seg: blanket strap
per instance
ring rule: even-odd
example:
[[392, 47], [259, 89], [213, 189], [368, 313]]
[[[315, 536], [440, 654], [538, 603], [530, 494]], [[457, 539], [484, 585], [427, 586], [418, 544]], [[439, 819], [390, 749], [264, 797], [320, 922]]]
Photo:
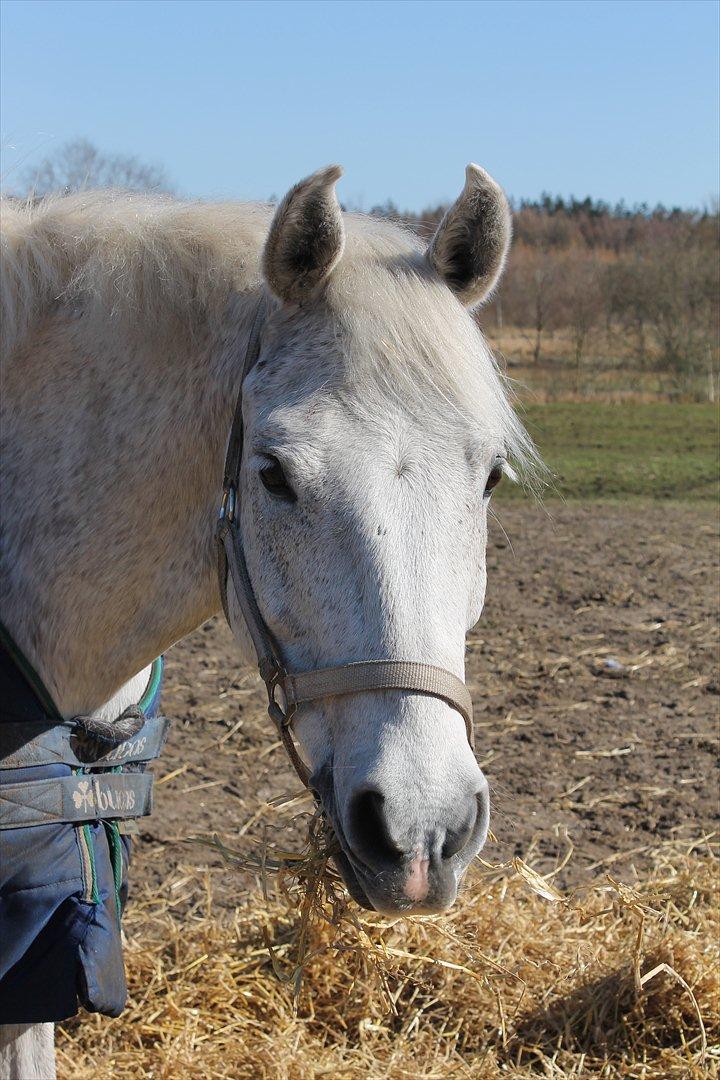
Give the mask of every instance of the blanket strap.
[[10, 769], [58, 764], [68, 765], [74, 768], [99, 767], [108, 768], [131, 763], [146, 763], [158, 757], [164, 746], [170, 722], [167, 718], [160, 716], [146, 720], [134, 736], [119, 743], [110, 744], [106, 739], [70, 721], [51, 727], [45, 721], [0, 723], [0, 769]]
[[4, 784], [0, 790], [0, 830], [29, 827], [48, 823], [68, 823], [77, 824], [99, 820], [121, 820], [147, 816], [152, 810], [152, 773], [118, 773], [100, 774], [90, 773], [18, 783]]

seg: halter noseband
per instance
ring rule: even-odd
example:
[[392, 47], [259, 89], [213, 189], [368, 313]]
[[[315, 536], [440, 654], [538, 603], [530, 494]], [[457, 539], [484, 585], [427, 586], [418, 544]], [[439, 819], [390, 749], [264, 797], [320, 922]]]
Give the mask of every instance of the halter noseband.
[[[415, 661], [379, 659], [304, 672], [288, 673], [284, 665], [281, 651], [259, 609], [247, 568], [238, 521], [239, 477], [243, 447], [242, 392], [244, 381], [259, 357], [261, 332], [266, 312], [266, 300], [261, 296], [251, 330], [229, 438], [224, 471], [223, 492], [216, 535], [218, 546], [218, 577], [224, 613], [230, 623], [226, 584], [230, 578], [257, 655], [259, 671], [268, 692], [268, 713], [276, 725], [284, 747], [302, 783], [309, 786], [309, 772], [296, 747], [289, 727], [299, 705], [331, 696], [390, 689], [411, 691], [437, 697], [458, 711], [464, 720], [470, 747], [474, 746], [471, 696], [465, 684], [452, 673], [442, 668]], [[284, 704], [277, 700], [278, 689], [282, 692]]]

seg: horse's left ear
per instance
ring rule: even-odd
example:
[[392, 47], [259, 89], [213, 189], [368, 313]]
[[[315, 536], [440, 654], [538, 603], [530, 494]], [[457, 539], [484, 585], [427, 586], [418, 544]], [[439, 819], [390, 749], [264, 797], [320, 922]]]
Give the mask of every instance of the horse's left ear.
[[497, 282], [502, 272], [510, 243], [512, 231], [511, 212], [503, 191], [487, 172], [475, 164], [467, 165], [465, 187], [457, 200], [445, 214], [428, 248], [427, 257], [430, 263], [463, 304], [473, 307], [485, 298]]
[[335, 190], [335, 185], [343, 170], [335, 164], [319, 171], [301, 181], [290, 190], [276, 210], [264, 249], [263, 270], [267, 283], [276, 296], [288, 303], [299, 303], [311, 296], [326, 279], [342, 255], [345, 239], [342, 217]]

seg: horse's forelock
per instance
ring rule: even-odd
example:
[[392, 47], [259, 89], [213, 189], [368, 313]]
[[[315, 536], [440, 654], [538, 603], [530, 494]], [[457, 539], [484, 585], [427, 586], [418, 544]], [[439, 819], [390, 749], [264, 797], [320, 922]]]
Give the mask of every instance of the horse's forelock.
[[454, 411], [463, 423], [486, 432], [488, 438], [500, 441], [530, 487], [539, 485], [543, 469], [535, 448], [513, 406], [513, 391], [472, 315], [468, 313], [428, 266], [424, 250], [417, 238], [403, 229], [370, 220], [370, 228], [357, 236], [366, 243], [351, 244], [352, 228], [348, 231], [347, 256], [338, 267], [328, 289], [328, 299], [349, 339], [344, 359], [350, 381], [358, 387], [373, 382], [385, 394], [395, 395], [421, 413], [430, 402], [440, 399]]

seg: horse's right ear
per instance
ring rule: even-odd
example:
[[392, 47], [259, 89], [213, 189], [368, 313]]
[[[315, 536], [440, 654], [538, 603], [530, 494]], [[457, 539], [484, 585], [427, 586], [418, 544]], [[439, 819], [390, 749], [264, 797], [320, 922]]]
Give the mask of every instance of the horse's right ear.
[[301, 303], [315, 293], [327, 278], [340, 258], [344, 247], [345, 236], [341, 212], [335, 191], [335, 184], [342, 174], [342, 169], [335, 165], [319, 171], [295, 185], [288, 193], [277, 208], [264, 249], [263, 260], [263, 271], [268, 286], [280, 299], [288, 303]]

